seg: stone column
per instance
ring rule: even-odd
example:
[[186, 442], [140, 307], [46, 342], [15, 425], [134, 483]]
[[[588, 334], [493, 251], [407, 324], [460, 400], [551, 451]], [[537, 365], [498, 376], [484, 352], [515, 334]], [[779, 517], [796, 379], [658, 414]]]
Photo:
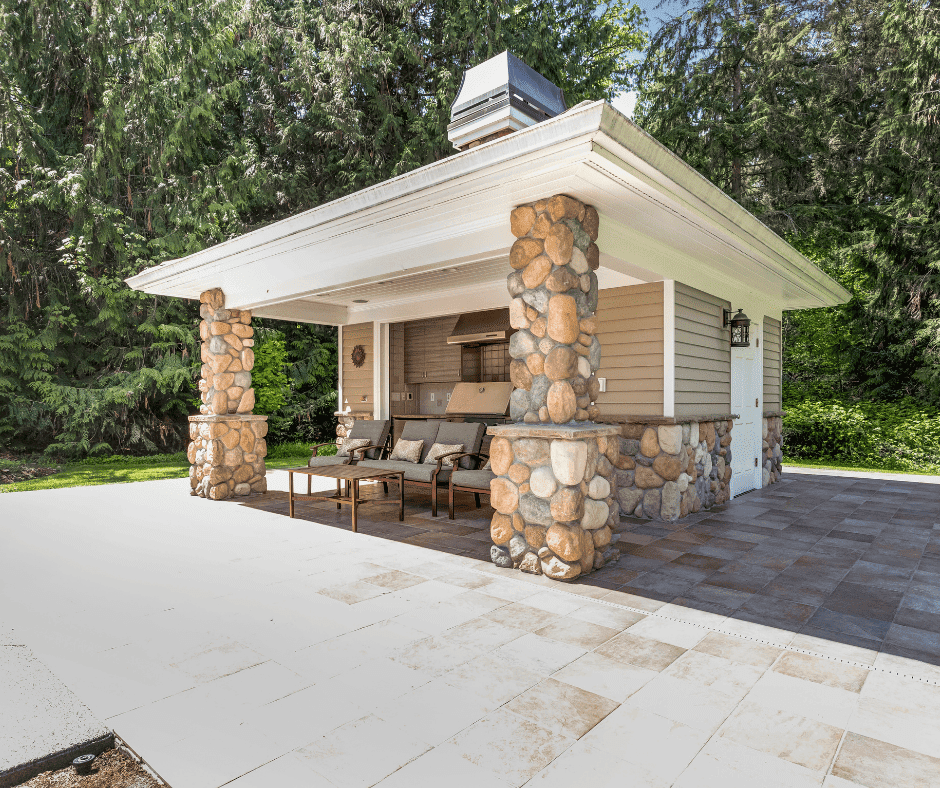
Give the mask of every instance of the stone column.
[[764, 414], [763, 423], [763, 433], [762, 452], [763, 458], [762, 483], [764, 487], [777, 482], [782, 478], [782, 447], [783, 443], [782, 428], [782, 412], [769, 412]]
[[516, 329], [510, 342], [512, 393], [509, 413], [515, 424], [491, 427], [490, 457], [496, 478], [491, 484], [491, 499], [495, 512], [491, 524], [491, 559], [497, 565], [568, 581], [620, 558], [612, 544], [618, 539], [619, 509], [612, 483], [619, 451], [619, 427], [592, 423], [600, 414], [595, 404], [599, 388], [596, 374], [602, 353], [596, 333], [599, 251], [595, 243], [600, 219], [594, 208], [564, 194], [514, 208], [510, 218], [515, 241], [509, 254], [513, 272], [508, 277], [511, 325]]
[[200, 415], [190, 417], [190, 442], [188, 450], [192, 494], [216, 500], [257, 492], [266, 492], [265, 464], [267, 427], [266, 416], [251, 414], [256, 400], [251, 383], [251, 371], [254, 361], [251, 312], [225, 309], [223, 292], [218, 288], [200, 294], [200, 326], [202, 367], [199, 385], [201, 397]]
[[510, 414], [513, 420], [532, 424], [595, 420], [600, 413], [594, 405], [600, 388], [595, 374], [600, 365], [601, 347], [595, 334], [597, 326], [598, 281], [594, 272], [599, 266], [599, 251], [596, 244], [599, 222], [598, 214], [594, 208], [566, 195], [557, 196], [518, 207], [511, 213], [511, 230], [517, 238], [510, 251], [510, 263], [514, 271], [508, 278], [508, 290], [513, 297], [510, 307], [510, 323], [517, 330], [510, 341], [510, 375], [515, 388], [510, 403]]

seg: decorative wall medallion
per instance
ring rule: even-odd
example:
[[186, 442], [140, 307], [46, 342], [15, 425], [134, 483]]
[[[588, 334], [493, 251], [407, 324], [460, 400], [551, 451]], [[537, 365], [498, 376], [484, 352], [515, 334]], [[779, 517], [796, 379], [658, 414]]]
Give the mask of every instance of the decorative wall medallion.
[[351, 359], [355, 367], [359, 368], [364, 364], [366, 357], [365, 348], [361, 344], [354, 347], [351, 354]]

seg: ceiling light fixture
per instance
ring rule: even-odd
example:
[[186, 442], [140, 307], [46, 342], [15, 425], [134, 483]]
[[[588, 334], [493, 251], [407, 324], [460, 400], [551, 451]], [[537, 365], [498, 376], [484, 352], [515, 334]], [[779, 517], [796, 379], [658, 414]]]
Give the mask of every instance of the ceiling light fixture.
[[352, 303], [363, 304], [368, 303], [368, 299], [353, 299]]

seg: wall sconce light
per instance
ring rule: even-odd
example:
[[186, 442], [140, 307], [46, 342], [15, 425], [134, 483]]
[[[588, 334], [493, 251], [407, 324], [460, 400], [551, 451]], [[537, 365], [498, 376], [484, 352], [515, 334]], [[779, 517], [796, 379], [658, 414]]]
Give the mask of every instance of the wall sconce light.
[[730, 328], [731, 336], [730, 346], [733, 347], [745, 348], [750, 346], [749, 337], [749, 327], [752, 321], [744, 314], [742, 309], [738, 309], [736, 314], [732, 317], [730, 310], [724, 308], [723, 313], [724, 322], [722, 327]]

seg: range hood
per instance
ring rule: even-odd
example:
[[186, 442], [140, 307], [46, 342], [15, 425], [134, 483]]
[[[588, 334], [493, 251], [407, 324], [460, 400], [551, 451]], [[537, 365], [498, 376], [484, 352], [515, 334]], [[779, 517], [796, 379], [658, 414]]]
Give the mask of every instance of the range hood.
[[510, 325], [508, 308], [462, 314], [459, 318], [451, 335], [447, 340], [447, 344], [468, 345], [506, 343], [514, 331]]

